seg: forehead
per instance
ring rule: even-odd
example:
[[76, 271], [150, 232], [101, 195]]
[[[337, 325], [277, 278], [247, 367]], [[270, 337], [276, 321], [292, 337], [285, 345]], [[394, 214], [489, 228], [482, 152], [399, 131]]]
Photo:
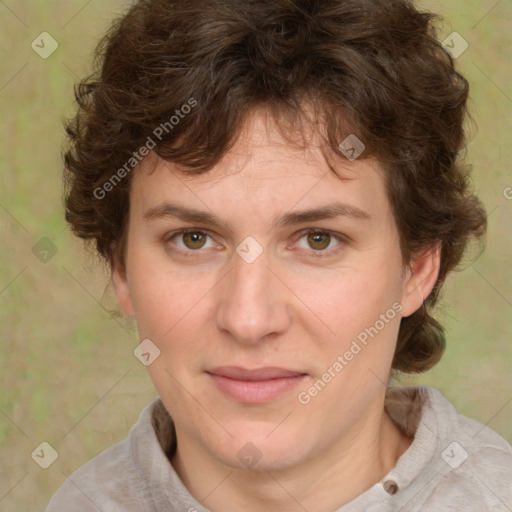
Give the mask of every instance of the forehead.
[[170, 198], [205, 209], [222, 209], [233, 206], [240, 216], [247, 212], [250, 216], [259, 208], [270, 210], [286, 210], [298, 206], [318, 206], [322, 203], [340, 201], [364, 204], [371, 209], [386, 207], [384, 193], [384, 173], [379, 163], [372, 159], [344, 160], [322, 144], [319, 135], [312, 130], [301, 133], [308, 142], [293, 144], [293, 134], [283, 135], [266, 111], [256, 111], [247, 120], [235, 144], [211, 170], [198, 175], [186, 175], [174, 164], [161, 159], [153, 152], [136, 170], [133, 177], [131, 200], [133, 209], [139, 216], [149, 208]]

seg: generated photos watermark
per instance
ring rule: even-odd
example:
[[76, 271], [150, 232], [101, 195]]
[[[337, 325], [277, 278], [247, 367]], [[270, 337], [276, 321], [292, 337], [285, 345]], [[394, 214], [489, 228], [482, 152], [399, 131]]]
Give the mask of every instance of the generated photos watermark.
[[369, 338], [372, 339], [380, 333], [391, 320], [395, 318], [397, 314], [402, 311], [402, 304], [395, 302], [385, 313], [380, 315], [378, 320], [371, 326], [360, 332], [352, 342], [348, 350], [343, 353], [343, 355], [339, 355], [333, 363], [322, 375], [315, 383], [306, 390], [301, 392], [297, 395], [297, 399], [300, 404], [305, 405], [309, 404], [313, 398], [319, 394], [354, 358], [358, 354], [368, 345]]
[[150, 150], [154, 149], [158, 143], [162, 141], [165, 134], [169, 134], [192, 110], [198, 103], [192, 96], [186, 103], [182, 105], [180, 109], [176, 109], [175, 115], [171, 116], [168, 121], [163, 122], [154, 129], [151, 135], [147, 137], [146, 141], [138, 150], [133, 152], [131, 157], [100, 187], [94, 189], [93, 194], [96, 199], [101, 200], [105, 198], [107, 194], [113, 190], [121, 180], [131, 173], [136, 166], [149, 154]]

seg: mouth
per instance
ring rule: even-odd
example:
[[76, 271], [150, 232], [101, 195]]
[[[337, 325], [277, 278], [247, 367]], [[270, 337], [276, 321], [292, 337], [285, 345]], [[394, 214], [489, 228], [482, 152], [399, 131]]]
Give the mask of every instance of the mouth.
[[239, 367], [218, 367], [206, 372], [213, 382], [218, 390], [230, 398], [242, 403], [253, 404], [263, 404], [274, 400], [290, 391], [298, 385], [307, 377], [306, 373], [296, 371], [277, 367], [269, 367], [257, 369], [247, 369]]

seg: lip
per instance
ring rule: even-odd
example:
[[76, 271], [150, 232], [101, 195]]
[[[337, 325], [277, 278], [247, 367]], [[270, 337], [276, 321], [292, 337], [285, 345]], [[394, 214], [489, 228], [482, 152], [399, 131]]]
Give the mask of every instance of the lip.
[[297, 386], [308, 375], [302, 372], [276, 367], [268, 367], [256, 369], [247, 369], [239, 367], [226, 366], [212, 369], [206, 372], [213, 381], [217, 388], [226, 395], [237, 401], [250, 404], [262, 404], [274, 400]]

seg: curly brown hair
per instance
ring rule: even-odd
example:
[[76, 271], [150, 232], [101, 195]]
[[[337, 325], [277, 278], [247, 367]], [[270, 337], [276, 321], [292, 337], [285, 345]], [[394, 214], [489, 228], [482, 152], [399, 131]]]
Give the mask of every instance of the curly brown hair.
[[438, 363], [445, 345], [444, 329], [430, 314], [448, 272], [457, 267], [471, 238], [481, 239], [486, 229], [485, 209], [469, 189], [468, 168], [458, 158], [465, 143], [464, 121], [469, 87], [467, 81], [454, 68], [454, 61], [437, 40], [434, 14], [421, 12], [406, 0], [139, 0], [117, 19], [97, 47], [95, 72], [75, 87], [78, 115], [67, 123], [68, 145], [65, 150], [65, 197], [66, 219], [76, 236], [95, 243], [95, 250], [111, 267], [116, 263], [124, 270], [131, 173], [150, 141], [159, 157], [176, 163], [192, 176], [209, 171], [232, 148], [248, 115], [257, 107], [268, 108], [285, 133], [307, 118], [306, 105], [312, 106], [327, 149], [340, 158], [346, 158], [339, 145], [349, 134], [355, 134], [367, 146], [360, 158], [376, 157], [385, 169], [388, 195], [398, 229], [405, 264], [418, 252], [437, 243], [441, 245], [441, 265], [436, 285], [421, 310], [402, 320], [392, 369], [410, 373], [423, 372]]

